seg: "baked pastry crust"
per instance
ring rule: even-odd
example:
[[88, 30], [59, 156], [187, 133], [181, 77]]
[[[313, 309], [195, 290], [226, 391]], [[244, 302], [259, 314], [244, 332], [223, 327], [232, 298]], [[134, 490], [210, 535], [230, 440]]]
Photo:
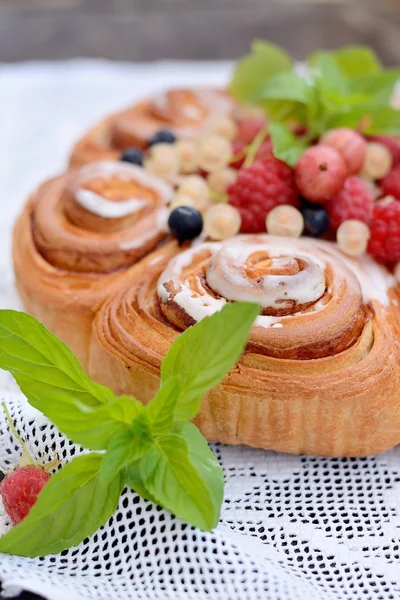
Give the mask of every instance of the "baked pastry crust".
[[[168, 186], [158, 181], [155, 188], [144, 186], [143, 180], [138, 184], [138, 168], [110, 163], [99, 163], [54, 178], [42, 184], [26, 205], [15, 226], [13, 238], [13, 256], [16, 281], [25, 309], [42, 322], [71, 348], [86, 367], [92, 322], [101, 303], [123, 285], [125, 281], [139, 274], [150, 264], [158, 259], [158, 254], [172, 256], [177, 250], [176, 243], [168, 240], [165, 224], [166, 212], [165, 204], [170, 199]], [[105, 218], [88, 210], [76, 201], [76, 193], [89, 192], [89, 200], [95, 196], [94, 190], [107, 195], [109, 199], [96, 198], [109, 209], [112, 197], [114, 201], [112, 209], [128, 194], [140, 188], [144, 194], [145, 187], [148, 193], [138, 211], [115, 218]], [[146, 181], [156, 181], [152, 176], [146, 175]]]
[[298, 240], [261, 235], [238, 237], [223, 243], [203, 243], [171, 259], [165, 255], [102, 307], [95, 320], [90, 351], [89, 372], [96, 380], [113, 388], [116, 393], [130, 393], [146, 403], [158, 388], [161, 361], [180, 331], [206, 315], [218, 310], [227, 300], [255, 300], [263, 306], [263, 312], [253, 329], [246, 351], [234, 370], [204, 398], [201, 411], [195, 421], [207, 439], [228, 444], [241, 444], [293, 453], [304, 453], [333, 456], [357, 456], [379, 453], [400, 442], [400, 405], [398, 398], [400, 379], [400, 338], [399, 297], [391, 275], [370, 258], [352, 259], [345, 257], [331, 243], [302, 238]]
[[171, 90], [140, 102], [103, 120], [92, 128], [74, 146], [70, 159], [70, 166], [74, 167], [98, 160], [117, 160], [124, 149], [131, 147], [145, 148], [152, 135], [161, 129], [168, 129], [177, 135], [181, 139], [196, 137], [207, 127], [212, 119], [219, 115], [233, 114], [234, 104], [225, 92], [212, 89], [203, 89], [181, 89]]

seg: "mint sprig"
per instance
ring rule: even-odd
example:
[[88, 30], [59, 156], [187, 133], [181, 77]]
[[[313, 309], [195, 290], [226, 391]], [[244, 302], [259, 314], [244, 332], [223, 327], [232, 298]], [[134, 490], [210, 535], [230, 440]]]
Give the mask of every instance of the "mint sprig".
[[247, 303], [234, 303], [192, 327], [177, 338], [162, 364], [162, 382], [156, 395], [146, 407], [130, 396], [116, 397], [112, 391], [91, 381], [67, 347], [30, 315], [14, 311], [0, 310], [0, 367], [11, 372], [30, 403], [53, 421], [58, 428], [73, 441], [94, 452], [75, 458], [52, 477], [40, 493], [36, 503], [25, 520], [0, 539], [0, 552], [33, 557], [56, 553], [76, 545], [106, 523], [116, 509], [121, 491], [127, 485], [143, 497], [158, 503], [177, 516], [205, 530], [211, 530], [218, 522], [223, 495], [223, 473], [214, 455], [198, 429], [188, 421], [198, 413], [203, 395], [221, 381], [238, 360], [246, 342], [249, 330], [259, 311], [258, 306]]
[[[349, 46], [332, 52], [324, 51], [314, 52], [308, 59], [304, 72], [300, 73], [284, 51], [266, 42], [258, 41], [252, 46], [252, 52], [237, 63], [229, 87], [231, 94], [240, 102], [257, 105], [264, 109], [271, 128], [271, 134], [275, 156], [294, 167], [303, 150], [332, 127], [344, 126], [356, 129], [365, 134], [400, 135], [400, 112], [390, 107], [389, 103], [400, 75], [400, 69], [384, 69], [373, 51], [367, 47]], [[303, 136], [293, 136], [291, 141], [292, 151], [288, 153], [288, 140], [294, 126], [302, 126], [306, 130]], [[273, 125], [279, 125], [274, 132]]]

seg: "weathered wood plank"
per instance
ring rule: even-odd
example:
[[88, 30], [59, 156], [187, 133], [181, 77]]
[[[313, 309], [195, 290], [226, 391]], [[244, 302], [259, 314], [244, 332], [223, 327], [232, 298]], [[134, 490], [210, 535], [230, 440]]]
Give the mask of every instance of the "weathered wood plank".
[[154, 0], [57, 0], [55, 5], [46, 0], [26, 1], [18, 0], [11, 6], [9, 1], [0, 1], [0, 60], [14, 61], [28, 59], [63, 59], [78, 56], [105, 56], [116, 59], [151, 60], [162, 58], [211, 59], [236, 57], [245, 52], [254, 37], [268, 38], [284, 46], [299, 59], [318, 46], [331, 48], [350, 43], [366, 43], [374, 46], [387, 64], [400, 63], [400, 4], [384, 0], [372, 2], [330, 3], [271, 2], [263, 0], [249, 0], [245, 3], [233, 0]]

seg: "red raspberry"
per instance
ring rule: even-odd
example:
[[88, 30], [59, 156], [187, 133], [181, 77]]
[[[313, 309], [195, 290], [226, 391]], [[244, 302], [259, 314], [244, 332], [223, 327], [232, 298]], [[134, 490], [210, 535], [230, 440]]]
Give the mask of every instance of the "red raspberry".
[[388, 204], [375, 204], [372, 221], [370, 225], [370, 230], [371, 234], [368, 246], [368, 252], [378, 261], [388, 264], [393, 264], [400, 261], [400, 202], [393, 201]]
[[5, 509], [13, 524], [17, 524], [25, 518], [36, 501], [39, 493], [50, 478], [49, 474], [39, 467], [32, 465], [18, 468], [13, 472], [7, 475], [0, 484], [0, 491]]
[[390, 152], [392, 156], [392, 162], [393, 168], [400, 164], [400, 144], [396, 140], [391, 137], [383, 135], [372, 135], [368, 137], [368, 141], [371, 141], [379, 143], [385, 146]]
[[232, 142], [232, 155], [234, 159], [230, 163], [229, 167], [236, 169], [240, 169], [244, 162], [246, 155], [245, 153], [246, 149], [246, 145], [237, 139]]
[[334, 149], [327, 145], [320, 144], [311, 147], [304, 152], [297, 163], [295, 171], [296, 183], [301, 194], [309, 201], [323, 204], [332, 198], [340, 191], [343, 186], [348, 173], [345, 163], [341, 155]]
[[400, 166], [395, 168], [387, 175], [381, 180], [380, 185], [384, 195], [389, 195], [393, 196], [400, 201]]
[[368, 224], [371, 220], [373, 208], [373, 199], [371, 191], [366, 183], [360, 178], [356, 176], [349, 176], [346, 180], [342, 189], [326, 206], [329, 215], [332, 228], [336, 231], [341, 223], [350, 219], [356, 219], [364, 222]]
[[236, 136], [236, 140], [241, 142], [245, 145], [249, 145], [260, 131], [265, 126], [266, 122], [264, 119], [256, 117], [252, 117], [243, 121], [239, 124]]
[[254, 163], [251, 167], [240, 169], [236, 182], [228, 188], [229, 202], [239, 210], [242, 219], [241, 232], [254, 233], [265, 231], [265, 223], [266, 215], [277, 205], [287, 204], [298, 207], [299, 201], [294, 180], [294, 172], [290, 167], [281, 161], [273, 157]]

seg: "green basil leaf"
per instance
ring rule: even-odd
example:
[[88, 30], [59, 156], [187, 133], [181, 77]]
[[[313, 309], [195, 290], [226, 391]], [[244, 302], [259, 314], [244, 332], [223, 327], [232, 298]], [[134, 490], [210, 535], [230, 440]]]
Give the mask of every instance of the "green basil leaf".
[[182, 377], [179, 375], [174, 375], [165, 381], [161, 386], [155, 397], [149, 402], [145, 408], [145, 412], [150, 425], [152, 434], [156, 436], [170, 432], [173, 426], [175, 408], [183, 387]]
[[361, 128], [364, 134], [375, 134], [400, 135], [400, 111], [387, 106], [360, 106], [341, 114], [333, 115], [328, 122], [328, 128], [340, 127]]
[[165, 382], [174, 375], [181, 375], [183, 388], [175, 409], [175, 419], [180, 420], [188, 420], [194, 417], [200, 408], [203, 395], [216, 385], [221, 382], [228, 372], [234, 367], [240, 356], [246, 343], [250, 328], [259, 312], [259, 307], [254, 304], [239, 302], [228, 304], [220, 311], [189, 328], [177, 338], [163, 361], [161, 371], [162, 381]]
[[107, 481], [115, 477], [115, 474], [137, 460], [148, 450], [152, 442], [147, 432], [143, 427], [141, 435], [136, 435], [132, 428], [126, 425], [122, 427], [114, 434], [109, 443], [101, 465], [100, 476], [102, 480]]
[[250, 54], [246, 56], [237, 62], [229, 87], [229, 91], [236, 100], [240, 102], [248, 102], [263, 82], [267, 81], [271, 76], [281, 71], [289, 70], [292, 66], [292, 60], [289, 55], [280, 48], [272, 44], [258, 40], [253, 42]]
[[380, 63], [375, 53], [371, 48], [364, 46], [347, 46], [331, 53], [336, 63], [344, 75], [349, 78], [372, 75], [378, 73], [381, 69]]
[[125, 473], [117, 473], [113, 479], [105, 484], [99, 478], [102, 455], [90, 454], [77, 457], [52, 476], [39, 495], [37, 501], [26, 518], [0, 539], [0, 552], [29, 557], [35, 557], [58, 553], [73, 546], [77, 545], [106, 523], [117, 507], [120, 495], [125, 483]]
[[126, 483], [128, 487], [139, 495], [143, 498], [152, 502], [156, 504], [160, 505], [160, 503], [147, 489], [140, 474], [140, 470], [139, 461], [135, 461], [137, 462], [128, 466], [126, 472]]
[[216, 471], [205, 479], [204, 474], [208, 473], [207, 468], [198, 469], [198, 459], [208, 461], [208, 450], [203, 457], [204, 447], [196, 441], [196, 462], [191, 460], [188, 442], [179, 434], [167, 434], [156, 439], [152, 448], [140, 459], [140, 474], [146, 488], [158, 501], [161, 505], [180, 518], [204, 530], [210, 530], [216, 526], [219, 519], [221, 503], [221, 478], [215, 475]]
[[356, 77], [349, 82], [349, 91], [355, 94], [362, 94], [367, 97], [370, 104], [386, 105], [390, 103], [396, 84], [400, 77], [400, 69], [389, 69], [375, 74]]
[[323, 51], [318, 51], [311, 55], [308, 61], [311, 68], [311, 72], [313, 76], [314, 83], [321, 94], [322, 95], [332, 93], [345, 95], [348, 91], [348, 80], [343, 73], [331, 53]]
[[10, 372], [15, 378], [22, 391], [33, 406], [48, 416], [47, 409], [51, 403], [57, 404], [58, 400], [55, 395], [58, 391], [64, 403], [70, 396], [89, 406], [101, 406], [114, 398], [114, 394], [109, 389], [90, 380], [77, 359], [64, 343], [59, 340], [34, 318], [27, 314], [21, 312], [9, 310], [0, 310], [0, 367]]
[[303, 139], [296, 136], [290, 131], [290, 129], [283, 124], [279, 123], [271, 123], [269, 126], [269, 131], [273, 146], [273, 151], [275, 156], [288, 164], [292, 167], [296, 165], [298, 160], [308, 146], [307, 142]]
[[307, 122], [307, 114], [316, 115], [318, 108], [318, 102], [314, 87], [310, 85], [306, 79], [300, 76], [293, 71], [288, 71], [275, 74], [265, 83], [257, 91], [253, 97], [254, 102], [263, 107], [268, 117], [280, 121], [294, 120], [298, 124]]

